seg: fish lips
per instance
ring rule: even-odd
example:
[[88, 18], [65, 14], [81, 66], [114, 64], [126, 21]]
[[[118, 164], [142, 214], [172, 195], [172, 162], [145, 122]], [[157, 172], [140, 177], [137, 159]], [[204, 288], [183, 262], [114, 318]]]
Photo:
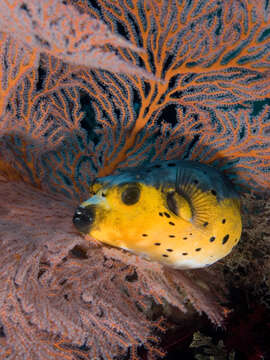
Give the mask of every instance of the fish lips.
[[85, 234], [89, 234], [93, 227], [96, 219], [97, 209], [98, 207], [106, 205], [106, 201], [103, 197], [98, 195], [95, 195], [90, 198], [82, 203], [75, 211], [73, 218], [73, 223], [77, 230], [81, 233]]
[[87, 234], [89, 233], [93, 224], [95, 220], [96, 212], [96, 206], [94, 205], [89, 205], [85, 207], [79, 206], [76, 210], [73, 217], [73, 223], [76, 228], [80, 233]]

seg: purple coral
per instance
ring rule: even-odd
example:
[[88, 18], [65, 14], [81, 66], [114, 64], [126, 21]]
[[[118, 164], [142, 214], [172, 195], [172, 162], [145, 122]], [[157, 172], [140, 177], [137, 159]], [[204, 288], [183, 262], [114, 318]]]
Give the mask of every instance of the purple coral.
[[[148, 319], [149, 307], [154, 302], [162, 304], [164, 300], [187, 313], [187, 299], [201, 312], [206, 312], [214, 324], [221, 324], [223, 317], [223, 308], [217, 304], [218, 299], [214, 285], [201, 284], [206, 275], [202, 272], [186, 274], [171, 270], [166, 270], [162, 266], [125, 253], [120, 250], [112, 250], [95, 245], [88, 245], [74, 230], [71, 220], [75, 204], [62, 197], [48, 194], [24, 184], [0, 181], [0, 189], [1, 205], [0, 209], [1, 249], [1, 273], [0, 316], [3, 334], [0, 357], [10, 359], [58, 359], [59, 357], [67, 359], [111, 359], [115, 356], [121, 356], [130, 350], [130, 359], [138, 359], [137, 350], [140, 345], [144, 345], [149, 357], [162, 356], [163, 352], [158, 346], [158, 332], [162, 333], [167, 327], [165, 319], [161, 317], [154, 321]], [[194, 317], [194, 311], [189, 310], [190, 322]], [[179, 293], [178, 286], [185, 294]]]

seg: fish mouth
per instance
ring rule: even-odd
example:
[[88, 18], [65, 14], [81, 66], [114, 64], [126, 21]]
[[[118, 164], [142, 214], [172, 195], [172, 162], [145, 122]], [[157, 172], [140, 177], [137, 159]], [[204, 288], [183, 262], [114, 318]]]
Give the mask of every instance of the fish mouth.
[[89, 205], [85, 207], [79, 206], [76, 210], [73, 217], [73, 223], [77, 230], [81, 233], [85, 234], [89, 234], [90, 231], [93, 224], [95, 220], [96, 214], [96, 206], [92, 205]]

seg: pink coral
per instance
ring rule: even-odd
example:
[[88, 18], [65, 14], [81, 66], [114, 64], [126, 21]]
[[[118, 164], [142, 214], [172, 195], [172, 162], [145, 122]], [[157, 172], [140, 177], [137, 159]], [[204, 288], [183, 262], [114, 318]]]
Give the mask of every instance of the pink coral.
[[[92, 244], [88, 247], [86, 243], [74, 230], [70, 221], [75, 205], [64, 198], [39, 191], [24, 184], [0, 181], [0, 189], [1, 205], [0, 209], [1, 257], [1, 270], [0, 317], [5, 337], [2, 341], [0, 357], [11, 359], [56, 359], [60, 357], [64, 359], [110, 359], [130, 351], [130, 359], [138, 359], [137, 350], [140, 344], [144, 344], [150, 358], [164, 354], [158, 347], [158, 338], [152, 331], [164, 331], [167, 326], [165, 320], [161, 318], [155, 321], [147, 319], [148, 308], [154, 301], [161, 304], [166, 301], [186, 312], [188, 299], [200, 312], [205, 311], [214, 323], [221, 324], [223, 316], [223, 308], [217, 304], [218, 298], [214, 284], [208, 285], [203, 281], [206, 276], [203, 272], [186, 274], [164, 269], [158, 264], [148, 262], [133, 255], [129, 255], [120, 250], [112, 250]], [[195, 313], [189, 310], [190, 322]]]
[[28, 47], [35, 49], [38, 53], [43, 52], [57, 57], [64, 61], [78, 65], [84, 65], [96, 68], [106, 69], [117, 72], [126, 72], [152, 78], [151, 74], [129, 63], [122, 60], [112, 51], [104, 51], [104, 45], [121, 46], [138, 52], [143, 51], [117, 34], [113, 34], [104, 23], [100, 20], [95, 19], [87, 14], [80, 13], [73, 7], [60, 0], [3, 0], [0, 17], [0, 29], [5, 32], [10, 34], [16, 39], [24, 43]]

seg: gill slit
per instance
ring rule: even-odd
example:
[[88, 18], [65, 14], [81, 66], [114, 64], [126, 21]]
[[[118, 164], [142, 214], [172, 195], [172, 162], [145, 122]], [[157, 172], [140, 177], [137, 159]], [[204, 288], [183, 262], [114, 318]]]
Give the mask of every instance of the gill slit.
[[190, 176], [185, 171], [178, 168], [176, 172], [175, 191], [187, 201], [190, 207], [192, 216], [192, 222], [196, 227], [199, 226], [204, 233], [207, 230], [202, 225], [209, 221], [208, 206], [207, 199], [206, 201], [205, 197], [195, 185], [191, 183]]

